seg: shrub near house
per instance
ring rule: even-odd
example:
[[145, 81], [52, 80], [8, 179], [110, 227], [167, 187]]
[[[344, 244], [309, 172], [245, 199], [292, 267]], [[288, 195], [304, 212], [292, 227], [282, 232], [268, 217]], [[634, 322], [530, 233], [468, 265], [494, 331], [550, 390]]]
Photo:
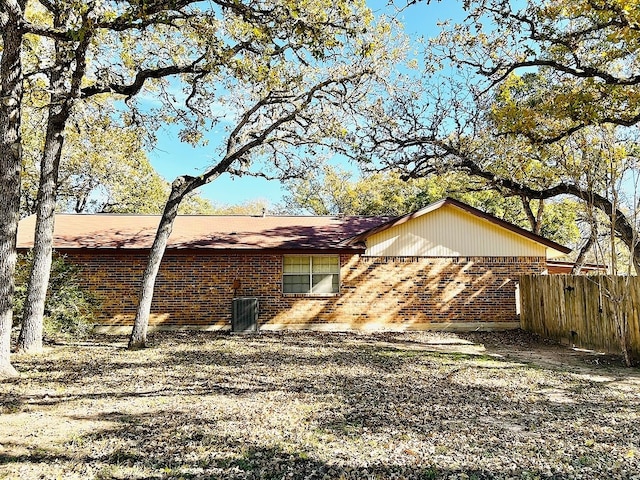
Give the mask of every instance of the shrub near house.
[[[44, 318], [44, 332], [46, 337], [61, 336], [81, 337], [88, 334], [96, 321], [96, 315], [99, 309], [98, 299], [85, 287], [79, 266], [68, 261], [65, 257], [54, 253], [45, 307]], [[32, 263], [32, 256], [30, 251], [19, 255], [16, 272], [16, 287], [14, 299], [14, 312], [16, 324], [20, 324], [22, 318], [24, 305], [26, 298], [28, 279]]]

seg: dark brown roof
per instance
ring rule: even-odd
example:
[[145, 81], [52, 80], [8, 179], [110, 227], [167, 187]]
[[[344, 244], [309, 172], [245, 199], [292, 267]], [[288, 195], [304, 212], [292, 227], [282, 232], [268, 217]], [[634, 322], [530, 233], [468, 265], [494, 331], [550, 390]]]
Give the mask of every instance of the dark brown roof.
[[[572, 261], [547, 260], [547, 268], [549, 274], [566, 274], [570, 273], [576, 263]], [[585, 263], [581, 266], [580, 273], [594, 272], [606, 274], [608, 270], [608, 266], [604, 264]]]
[[[446, 198], [410, 214], [398, 217], [324, 216], [222, 216], [193, 215], [177, 216], [166, 248], [183, 249], [243, 249], [247, 250], [280, 249], [292, 250], [299, 249], [363, 249], [365, 241], [369, 236], [426, 214], [446, 205], [451, 205], [529, 239], [563, 253], [570, 253], [570, 249], [511, 224], [454, 199]], [[98, 214], [56, 214], [54, 241], [54, 249], [147, 249], [151, 247], [160, 219], [157, 215]], [[20, 222], [18, 234], [18, 248], [25, 249], [33, 247], [35, 216], [30, 216]]]
[[[342, 241], [364, 231], [388, 221], [390, 217], [289, 216], [219, 216], [187, 215], [176, 217], [167, 248], [242, 249], [345, 249], [363, 248], [355, 243], [344, 245]], [[151, 247], [161, 216], [148, 215], [101, 214], [57, 214], [55, 223], [54, 249], [99, 249], [147, 249]], [[30, 216], [20, 222], [18, 236], [18, 248], [32, 248], [35, 216]]]
[[550, 240], [546, 238], [535, 234], [464, 203], [451, 198], [446, 198], [433, 203], [415, 212], [401, 216], [375, 226], [368, 230], [360, 233], [344, 242], [345, 244], [351, 245], [363, 242], [370, 236], [424, 215], [440, 208], [446, 205], [450, 205], [456, 207], [476, 216], [531, 240], [565, 254], [570, 253], [571, 249]]

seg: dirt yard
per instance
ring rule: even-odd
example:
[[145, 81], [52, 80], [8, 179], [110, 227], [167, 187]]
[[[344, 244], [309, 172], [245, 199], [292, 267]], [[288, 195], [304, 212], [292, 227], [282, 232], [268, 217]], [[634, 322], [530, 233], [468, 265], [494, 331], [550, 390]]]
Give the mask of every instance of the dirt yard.
[[274, 333], [246, 336], [197, 333], [155, 334], [149, 350], [127, 352], [123, 337], [97, 337], [81, 345], [53, 346], [39, 357], [14, 356], [14, 364], [22, 374], [20, 379], [0, 383], [0, 478], [39, 479], [435, 479], [640, 479], [640, 370], [622, 368], [617, 359], [543, 342], [522, 332], [484, 334], [445, 334], [425, 333], [369, 335], [300, 333]]

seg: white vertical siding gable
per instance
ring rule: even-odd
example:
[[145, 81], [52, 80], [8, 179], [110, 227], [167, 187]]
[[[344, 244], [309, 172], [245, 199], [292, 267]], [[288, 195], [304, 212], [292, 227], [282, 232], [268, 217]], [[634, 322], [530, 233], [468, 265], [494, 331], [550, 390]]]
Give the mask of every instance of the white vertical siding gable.
[[366, 241], [367, 247], [366, 256], [436, 256], [440, 257], [461, 256], [546, 256], [546, 247], [534, 241], [452, 205], [443, 205], [442, 207], [370, 236]]

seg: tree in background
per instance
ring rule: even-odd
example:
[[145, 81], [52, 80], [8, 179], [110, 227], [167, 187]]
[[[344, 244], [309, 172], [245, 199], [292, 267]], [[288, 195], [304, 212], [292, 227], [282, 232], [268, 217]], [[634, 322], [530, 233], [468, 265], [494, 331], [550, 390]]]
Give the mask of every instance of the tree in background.
[[[56, 211], [82, 213], [123, 213], [160, 214], [171, 186], [153, 168], [144, 152], [145, 132], [135, 125], [124, 126], [117, 123], [112, 116], [106, 116], [97, 111], [84, 110], [81, 115], [74, 115], [64, 133], [65, 141], [60, 162]], [[34, 214], [37, 201], [38, 180], [37, 152], [41, 145], [37, 143], [38, 131], [32, 126], [26, 129], [23, 124], [23, 135], [25, 146], [23, 153], [23, 174], [21, 208], [21, 216]], [[214, 205], [195, 194], [184, 203], [182, 213], [211, 213]], [[27, 120], [33, 115], [26, 115]]]
[[281, 213], [324, 215], [382, 215], [397, 216], [417, 209], [429, 203], [432, 197], [438, 195], [430, 192], [434, 185], [428, 180], [420, 180], [409, 182], [402, 181], [399, 176], [393, 173], [378, 173], [359, 179], [354, 179], [355, 174], [342, 168], [327, 165], [310, 172], [305, 177], [287, 182], [286, 187], [288, 192], [278, 209]]
[[[261, 100], [254, 112], [244, 112], [249, 118], [255, 112], [268, 117], [269, 106], [297, 104], [302, 98], [280, 97], [283, 62], [297, 62], [311, 69], [322, 61], [327, 62], [347, 39], [365, 54], [370, 54], [372, 45], [358, 40], [371, 16], [362, 2], [316, 0], [301, 7], [295, 2], [275, 0], [258, 4], [252, 1], [174, 2], [104, 2], [99, 5], [61, 1], [34, 3], [33, 14], [25, 15], [24, 10], [15, 9], [15, 24], [20, 26], [20, 36], [30, 36], [23, 46], [39, 45], [34, 68], [26, 78], [43, 83], [48, 110], [41, 162], [37, 205], [38, 213], [33, 271], [30, 280], [28, 308], [19, 345], [24, 350], [39, 350], [41, 321], [51, 254], [51, 243], [58, 177], [66, 126], [81, 101], [98, 103], [114, 96], [124, 100], [132, 113], [125, 116], [128, 122], [143, 124], [150, 130], [165, 122], [180, 122], [183, 126], [181, 140], [196, 143], [201, 140], [203, 130], [214, 125], [229, 125], [226, 116], [234, 117], [241, 99], [257, 93], [250, 88], [258, 83], [270, 96]], [[154, 99], [158, 108], [135, 100], [141, 92]], [[329, 83], [307, 92], [309, 98], [322, 91]], [[292, 74], [286, 81], [297, 83], [299, 78]], [[335, 71], [335, 75], [347, 78], [348, 74]], [[194, 190], [187, 188], [181, 198]], [[299, 122], [308, 120], [299, 115]], [[238, 152], [239, 159], [247, 152]], [[294, 118], [298, 112], [288, 112]], [[228, 144], [222, 148], [234, 149]]]
[[96, 114], [83, 119], [82, 124], [67, 128], [65, 148], [61, 162], [58, 195], [58, 204], [63, 211], [72, 211], [78, 213], [103, 212], [126, 213], [158, 213], [167, 196], [167, 183], [156, 172], [151, 165], [143, 149], [145, 134], [139, 127], [117, 125], [112, 118]]
[[269, 213], [270, 208], [270, 201], [263, 199], [257, 199], [255, 200], [250, 200], [237, 204], [214, 204], [210, 212], [209, 213], [217, 215], [252, 215], [257, 216]]
[[[534, 221], [537, 209], [525, 206], [566, 198], [596, 207], [611, 224], [615, 233], [625, 244], [636, 267], [640, 271], [640, 247], [637, 234], [637, 203], [631, 190], [616, 196], [601, 183], [588, 181], [601, 177], [611, 165], [616, 169], [615, 177], [631, 179], [639, 176], [634, 125], [640, 120], [638, 55], [640, 32], [637, 28], [639, 10], [633, 1], [573, 1], [520, 3], [503, 0], [491, 0], [487, 2], [468, 2], [468, 16], [461, 24], [444, 26], [443, 33], [429, 44], [425, 64], [430, 67], [422, 79], [400, 78], [403, 85], [388, 102], [381, 102], [370, 121], [371, 128], [354, 133], [354, 143], [362, 143], [361, 159], [379, 166], [399, 169], [405, 178], [418, 178], [454, 171], [461, 172], [483, 181], [503, 195], [521, 198], [528, 217]], [[613, 164], [598, 162], [599, 155], [618, 157]]]
[[578, 203], [567, 200], [550, 202], [541, 206], [539, 202], [531, 202], [524, 204], [521, 197], [501, 195], [487, 184], [463, 173], [454, 172], [414, 179], [403, 180], [397, 172], [389, 171], [365, 174], [355, 180], [355, 173], [327, 165], [321, 170], [312, 171], [306, 178], [293, 180], [287, 183], [288, 194], [278, 209], [284, 213], [326, 215], [382, 215], [397, 216], [412, 212], [448, 196], [462, 201], [504, 220], [544, 236], [564, 245], [574, 245], [578, 240], [580, 233], [577, 225]]

